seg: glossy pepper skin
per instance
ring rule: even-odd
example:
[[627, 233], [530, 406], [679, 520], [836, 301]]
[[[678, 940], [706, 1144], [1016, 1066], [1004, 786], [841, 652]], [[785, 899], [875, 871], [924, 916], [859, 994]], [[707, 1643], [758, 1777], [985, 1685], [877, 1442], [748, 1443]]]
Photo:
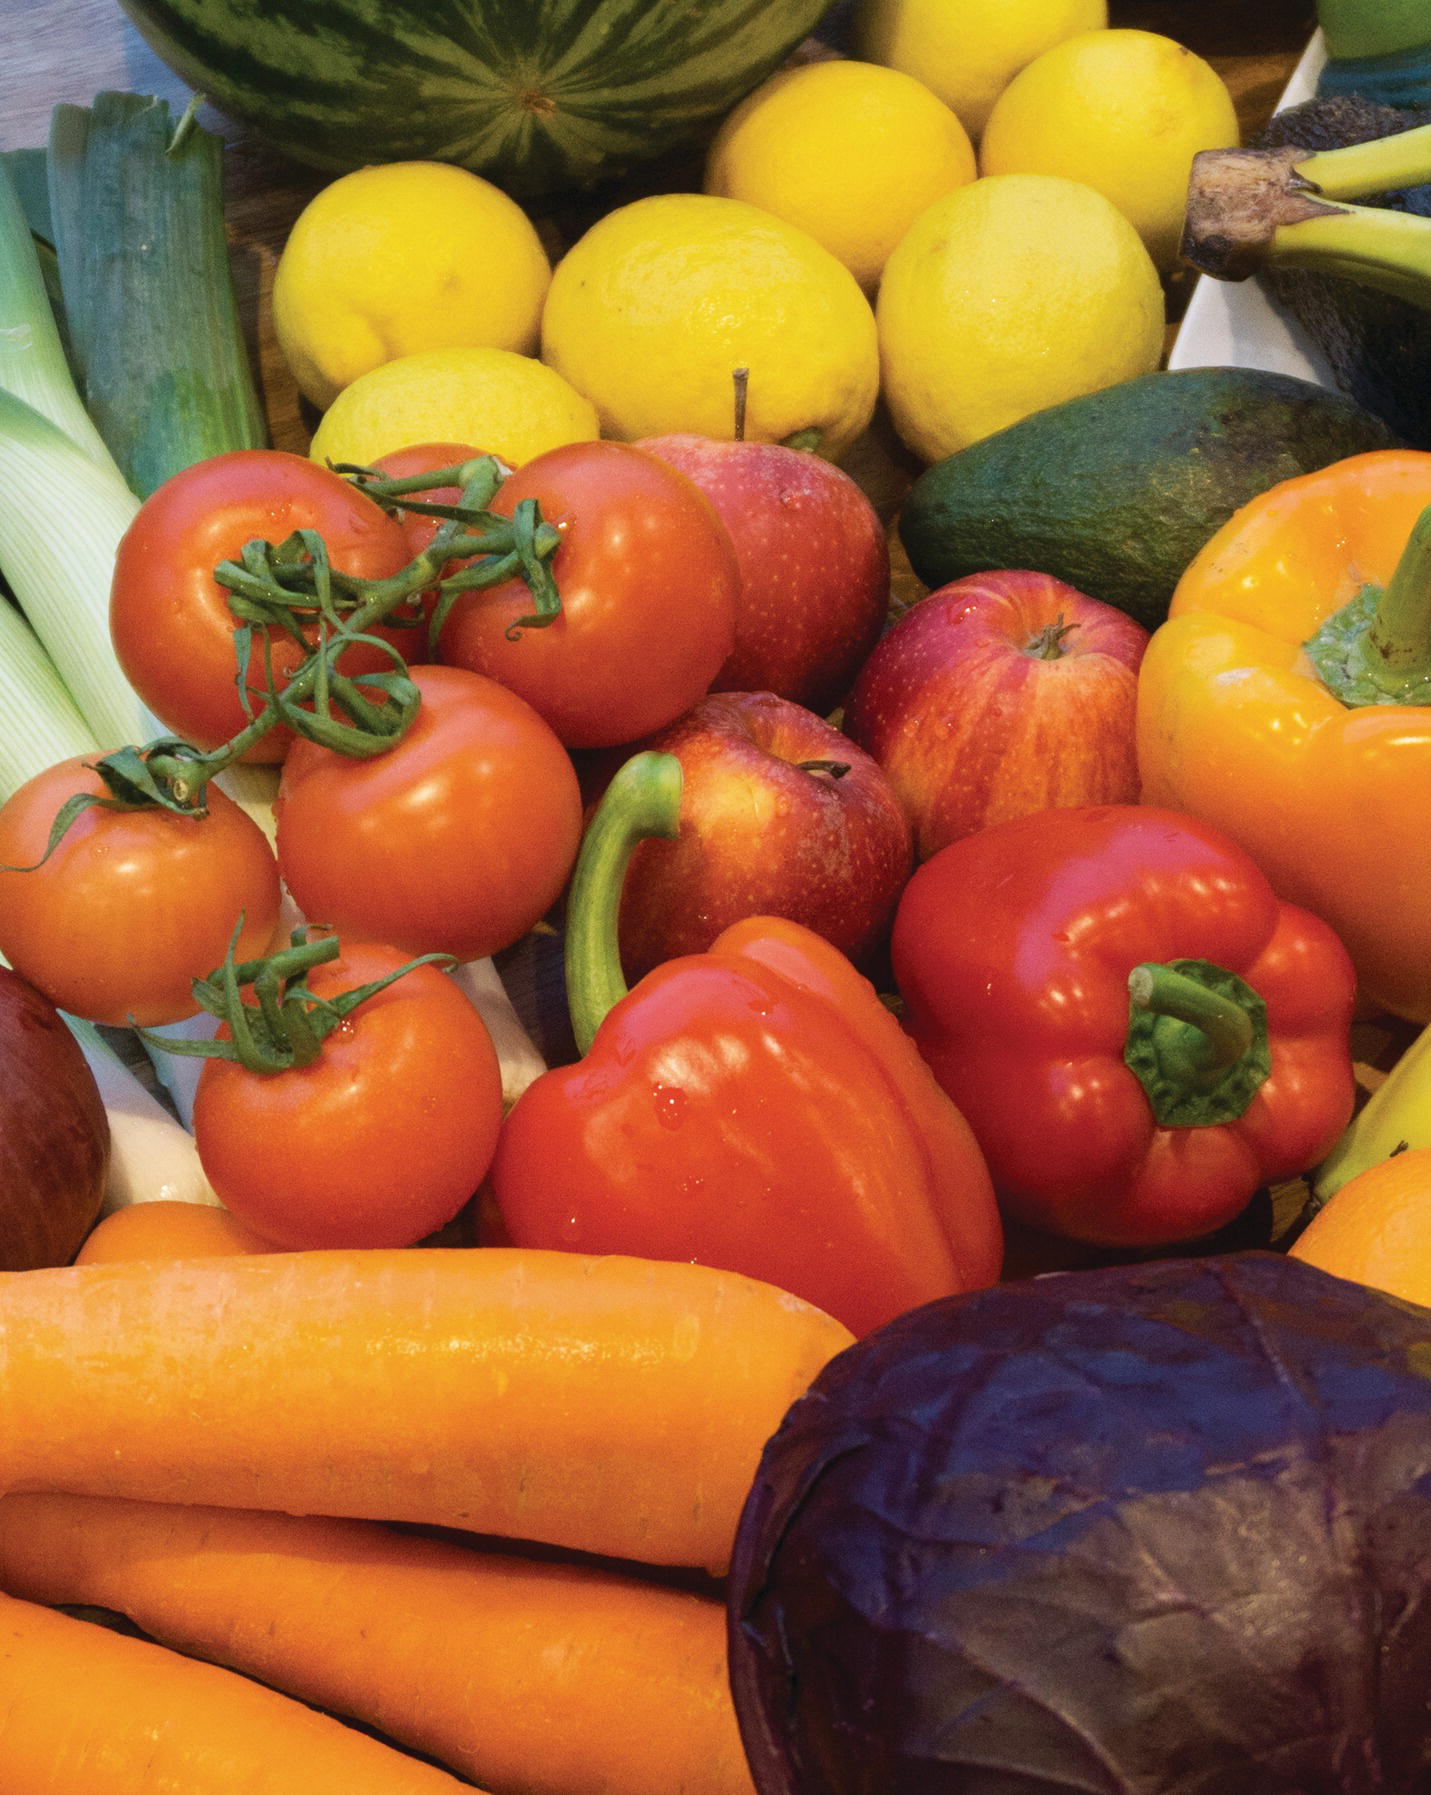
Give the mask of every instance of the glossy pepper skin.
[[[1115, 1247], [1147, 1247], [1195, 1239], [1231, 1221], [1259, 1186], [1296, 1175], [1321, 1160], [1349, 1120], [1354, 1092], [1349, 1036], [1355, 977], [1344, 949], [1323, 921], [1278, 899], [1256, 865], [1232, 841], [1195, 819], [1143, 805], [1047, 811], [1001, 824], [945, 847], [916, 873], [900, 902], [892, 938], [893, 962], [911, 1036], [979, 1139], [1005, 1211], [1027, 1225], [1077, 1240]], [[1204, 963], [1250, 988], [1227, 1001], [1248, 1016], [1254, 1044], [1219, 1070], [1212, 1037], [1199, 1027], [1141, 1011], [1129, 994], [1133, 968]], [[1125, 1057], [1131, 1039], [1142, 1053], [1154, 1039], [1165, 1080], [1158, 1097], [1180, 1120], [1159, 1120], [1150, 1093]], [[1258, 999], [1265, 1005], [1265, 1050], [1256, 1044]]]
[[[1346, 703], [1330, 688], [1303, 645], [1366, 584], [1388, 587], [1431, 495], [1431, 453], [1387, 451], [1354, 457], [1275, 487], [1239, 511], [1190, 565], [1174, 596], [1169, 621], [1155, 632], [1142, 664], [1138, 698], [1138, 757], [1145, 801], [1195, 814], [1231, 835], [1253, 855], [1281, 895], [1316, 912], [1332, 925], [1351, 954], [1367, 999], [1413, 1022], [1431, 1019], [1431, 688], [1410, 687], [1408, 700]], [[1422, 663], [1431, 662], [1431, 638], [1424, 614], [1418, 628]]]
[[[859, 1335], [932, 1297], [987, 1286], [1002, 1267], [1002, 1229], [988, 1173], [973, 1135], [870, 984], [822, 937], [782, 918], [754, 917], [727, 928], [708, 951], [658, 965], [603, 1015], [582, 1061], [541, 1076], [520, 1098], [503, 1125], [491, 1183], [506, 1234], [516, 1245], [696, 1261], [763, 1279], [818, 1305]], [[573, 890], [568, 941], [579, 940], [585, 896], [580, 869]], [[602, 924], [603, 954], [614, 958], [614, 902], [608, 931]], [[670, 762], [679, 794], [679, 762], [649, 753], [630, 763]], [[585, 1032], [580, 1001], [573, 1004], [579, 1042]], [[620, 795], [625, 767], [601, 805]]]

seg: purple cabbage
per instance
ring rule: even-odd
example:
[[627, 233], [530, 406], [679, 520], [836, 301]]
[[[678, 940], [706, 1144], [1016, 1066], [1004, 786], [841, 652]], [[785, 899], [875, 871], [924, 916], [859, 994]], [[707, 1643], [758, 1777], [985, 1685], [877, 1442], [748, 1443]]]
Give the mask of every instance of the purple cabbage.
[[1431, 1313], [1271, 1253], [1241, 1253], [1063, 1274], [927, 1304], [869, 1336], [833, 1361], [769, 1443], [740, 1528], [730, 1586], [731, 1673], [738, 1714], [760, 1795], [1424, 1795], [1431, 1790]]

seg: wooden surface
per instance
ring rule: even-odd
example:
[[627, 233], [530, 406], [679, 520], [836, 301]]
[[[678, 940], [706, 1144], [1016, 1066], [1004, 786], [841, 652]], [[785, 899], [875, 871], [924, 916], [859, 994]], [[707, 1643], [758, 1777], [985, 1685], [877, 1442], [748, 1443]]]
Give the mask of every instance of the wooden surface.
[[[181, 110], [190, 93], [150, 51], [115, 0], [0, 0], [0, 150], [44, 144], [52, 105], [60, 101], [86, 103], [104, 87], [159, 93]], [[275, 446], [305, 451], [315, 419], [302, 405], [273, 340], [267, 303], [275, 262], [289, 227], [307, 198], [328, 178], [272, 155], [249, 133], [205, 110], [200, 120], [228, 141], [228, 220], [237, 288]], [[1313, 0], [1111, 0], [1111, 23], [1162, 32], [1205, 56], [1217, 67], [1233, 93], [1246, 132], [1264, 122], [1314, 27]], [[591, 207], [580, 203], [542, 221], [550, 249], [559, 252], [585, 222]], [[696, 164], [654, 172], [649, 179], [678, 187], [698, 184]], [[1175, 280], [1169, 295], [1174, 318], [1185, 301], [1185, 284]], [[875, 484], [886, 478], [875, 444], [868, 477]], [[842, 7], [831, 13], [831, 35], [838, 43]]]

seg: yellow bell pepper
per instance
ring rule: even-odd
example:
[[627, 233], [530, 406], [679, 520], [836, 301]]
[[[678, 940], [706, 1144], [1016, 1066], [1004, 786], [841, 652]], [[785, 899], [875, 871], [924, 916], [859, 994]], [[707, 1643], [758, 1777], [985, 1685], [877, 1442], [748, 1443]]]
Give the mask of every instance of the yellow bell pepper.
[[1384, 451], [1351, 458], [1281, 484], [1245, 506], [1215, 535], [1188, 568], [1143, 660], [1139, 684], [1138, 749], [1144, 801], [1198, 815], [1241, 842], [1281, 896], [1319, 914], [1339, 933], [1355, 964], [1364, 996], [1399, 1017], [1431, 1021], [1431, 453]]

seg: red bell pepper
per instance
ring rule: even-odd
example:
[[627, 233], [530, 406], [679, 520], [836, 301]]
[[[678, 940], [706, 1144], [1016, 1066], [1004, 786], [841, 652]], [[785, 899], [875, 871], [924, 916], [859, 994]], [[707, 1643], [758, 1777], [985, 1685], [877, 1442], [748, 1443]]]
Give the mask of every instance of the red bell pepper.
[[990, 828], [942, 849], [917, 872], [901, 898], [892, 935], [893, 966], [912, 1037], [982, 1145], [1006, 1214], [1049, 1233], [1104, 1246], [1146, 1247], [1198, 1238], [1232, 1220], [1260, 1186], [1300, 1174], [1326, 1155], [1349, 1120], [1355, 1094], [1349, 1037], [1355, 980], [1348, 955], [1327, 924], [1277, 898], [1252, 859], [1220, 832], [1188, 817], [1144, 805], [1045, 811]]
[[627, 860], [640, 837], [675, 834], [681, 787], [680, 761], [650, 752], [634, 756], [618, 773], [589, 827], [572, 885], [567, 924], [567, 985], [581, 1062], [545, 1073], [522, 1094], [504, 1125], [490, 1176], [506, 1235], [516, 1245], [694, 1261], [760, 1278], [816, 1304], [859, 1334], [928, 1299], [991, 1284], [1001, 1269], [1002, 1230], [986, 1166], [969, 1130], [873, 988], [840, 952], [813, 932], [780, 918], [755, 917], [726, 928], [708, 952], [667, 960], [626, 992], [617, 949], [617, 908]]

